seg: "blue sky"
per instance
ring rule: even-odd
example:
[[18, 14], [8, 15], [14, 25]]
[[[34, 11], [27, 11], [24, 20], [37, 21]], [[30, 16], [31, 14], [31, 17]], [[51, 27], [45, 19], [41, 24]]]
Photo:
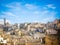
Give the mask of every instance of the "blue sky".
[[60, 1], [58, 0], [0, 0], [0, 21], [4, 18], [6, 18], [8, 22], [13, 23], [18, 23], [31, 22], [41, 22], [45, 23], [49, 21], [54, 21], [52, 20], [59, 19], [60, 17], [60, 8], [59, 4], [60, 6]]

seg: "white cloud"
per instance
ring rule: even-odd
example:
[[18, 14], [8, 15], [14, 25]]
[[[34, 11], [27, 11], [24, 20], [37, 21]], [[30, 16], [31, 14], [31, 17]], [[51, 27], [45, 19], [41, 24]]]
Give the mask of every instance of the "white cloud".
[[42, 15], [46, 15], [52, 12], [49, 12], [51, 11], [45, 10], [43, 12], [42, 10]]
[[25, 4], [25, 7], [28, 9], [36, 9], [38, 8], [34, 5], [30, 4]]
[[18, 9], [24, 8], [28, 8], [26, 9], [32, 10], [30, 9], [34, 10], [38, 8], [36, 5], [30, 4], [26, 3], [28, 4], [22, 5], [22, 3], [20, 2], [15, 2], [5, 5], [6, 7], [11, 8], [16, 8], [14, 9], [18, 8], [16, 9], [20, 8]]
[[12, 5], [5, 5], [6, 7], [11, 8], [16, 8]]
[[13, 3], [6, 4], [5, 7], [12, 8], [17, 8], [21, 6], [21, 3], [19, 2], [11, 2]]
[[43, 19], [42, 19], [45, 24], [46, 22], [55, 20], [55, 18], [56, 12], [50, 12], [46, 14]]
[[39, 11], [35, 11], [34, 14], [37, 15], [41, 13]]
[[53, 4], [52, 4], [45, 5], [49, 8], [56, 9], [56, 8]]
[[47, 23], [49, 20], [49, 22], [55, 20], [55, 17], [51, 16], [51, 17], [44, 18], [43, 21], [45, 23]]
[[42, 20], [47, 21], [49, 21], [50, 19], [50, 21], [55, 19], [55, 17], [53, 16], [49, 16], [51, 17], [48, 17]]
[[1, 12], [5, 15], [11, 16], [15, 16], [13, 13], [9, 12]]
[[[56, 12], [52, 10], [50, 11], [47, 9], [50, 8], [55, 9], [56, 7], [51, 4], [49, 4], [45, 6], [44, 5], [45, 11], [43, 8], [36, 5], [30, 4], [26, 4], [22, 5], [22, 4], [18, 2], [14, 2], [16, 3], [7, 4], [7, 7], [11, 8], [13, 8], [8, 11], [3, 13], [5, 15], [11, 16], [15, 18], [17, 21], [21, 21], [24, 22], [24, 20], [27, 21], [38, 21], [39, 23], [39, 21], [43, 22], [41, 21], [46, 22], [50, 20], [54, 19], [56, 14], [55, 15]], [[12, 14], [12, 12], [13, 12], [13, 13]], [[17, 15], [18, 15], [18, 16], [17, 17]]]

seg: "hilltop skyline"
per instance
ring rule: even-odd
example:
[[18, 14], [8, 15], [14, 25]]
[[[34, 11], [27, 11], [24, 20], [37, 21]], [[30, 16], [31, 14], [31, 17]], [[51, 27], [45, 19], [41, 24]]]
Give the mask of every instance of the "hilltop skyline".
[[6, 18], [9, 23], [10, 21], [13, 25], [13, 23], [18, 23], [31, 22], [41, 22], [45, 23], [49, 21], [54, 21], [52, 20], [59, 19], [60, 17], [60, 5], [59, 7], [60, 1], [58, 0], [51, 0], [53, 1], [49, 0], [0, 0], [0, 22], [1, 20], [1, 19]]

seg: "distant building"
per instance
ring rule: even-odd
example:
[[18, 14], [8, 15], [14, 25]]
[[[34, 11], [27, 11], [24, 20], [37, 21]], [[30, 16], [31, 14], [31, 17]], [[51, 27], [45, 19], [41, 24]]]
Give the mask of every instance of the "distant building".
[[34, 34], [34, 39], [40, 39], [45, 37], [45, 36], [42, 32], [42, 34], [38, 32]]
[[53, 29], [48, 29], [47, 31], [46, 29], [46, 34], [51, 34], [49, 35], [53, 34], [57, 34], [57, 31]]

